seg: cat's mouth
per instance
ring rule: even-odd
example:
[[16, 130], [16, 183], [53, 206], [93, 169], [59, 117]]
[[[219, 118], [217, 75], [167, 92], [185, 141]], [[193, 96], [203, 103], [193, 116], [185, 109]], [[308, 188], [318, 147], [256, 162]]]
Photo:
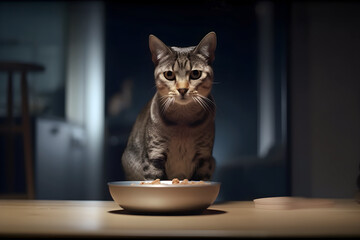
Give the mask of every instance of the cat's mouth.
[[215, 105], [215, 103], [210, 99], [199, 94], [195, 91], [182, 96], [173, 93], [160, 97], [161, 109], [162, 113], [167, 112], [168, 109], [175, 104], [176, 105], [184, 106], [189, 104], [193, 105], [193, 104], [197, 105], [207, 112], [211, 112], [214, 111]]
[[173, 103], [179, 104], [181, 105], [185, 105], [193, 101], [192, 96], [197, 93], [196, 91], [188, 92], [187, 91], [183, 92], [178, 90], [179, 91], [172, 91], [167, 94], [168, 95], [163, 97], [166, 98]]
[[196, 104], [198, 105], [206, 111], [211, 111], [215, 105], [213, 101], [212, 101], [208, 98], [201, 95], [195, 90], [196, 91], [192, 91], [185, 94], [178, 94], [175, 92], [170, 92], [166, 95], [161, 97], [160, 99], [162, 111], [164, 112], [174, 104], [184, 106], [190, 104]]
[[192, 100], [192, 98], [191, 97], [187, 95], [183, 96], [181, 95], [179, 95], [175, 97], [175, 103], [177, 103], [181, 105], [185, 105], [191, 102]]
[[205, 98], [199, 94], [196, 90], [189, 92], [183, 95], [181, 94], [173, 94], [172, 97], [176, 98], [173, 100], [175, 100], [174, 102], [179, 104], [181, 105], [185, 105], [192, 102], [195, 103], [199, 104], [200, 106], [204, 105], [202, 104], [203, 100], [201, 99]]

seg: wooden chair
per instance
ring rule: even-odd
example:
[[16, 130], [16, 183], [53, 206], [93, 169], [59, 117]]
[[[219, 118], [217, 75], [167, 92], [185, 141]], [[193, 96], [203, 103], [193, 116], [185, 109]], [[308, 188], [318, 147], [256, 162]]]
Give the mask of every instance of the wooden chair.
[[[29, 102], [28, 93], [27, 74], [30, 72], [35, 72], [44, 71], [44, 67], [40, 65], [30, 63], [12, 62], [0, 62], [0, 72], [5, 72], [8, 74], [7, 89], [7, 112], [6, 123], [0, 126], [0, 133], [6, 133], [6, 166], [8, 191], [12, 191], [14, 187], [14, 175], [15, 171], [14, 166], [14, 134], [20, 134], [23, 136], [24, 150], [24, 155], [26, 187], [26, 193], [24, 196], [18, 195], [9, 195], [5, 198], [23, 198], [34, 199], [35, 196], [34, 183], [33, 148], [31, 132], [31, 121], [29, 111]], [[21, 120], [22, 118], [21, 124], [15, 124], [13, 113], [13, 77], [14, 73], [20, 73], [21, 77]]]

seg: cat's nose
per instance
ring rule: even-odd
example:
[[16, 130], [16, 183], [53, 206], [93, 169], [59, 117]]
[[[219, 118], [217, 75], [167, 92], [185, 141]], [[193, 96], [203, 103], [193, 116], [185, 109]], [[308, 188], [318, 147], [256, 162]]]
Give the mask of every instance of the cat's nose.
[[183, 96], [187, 93], [188, 89], [189, 88], [180, 88], [178, 89], [177, 89], [179, 93]]

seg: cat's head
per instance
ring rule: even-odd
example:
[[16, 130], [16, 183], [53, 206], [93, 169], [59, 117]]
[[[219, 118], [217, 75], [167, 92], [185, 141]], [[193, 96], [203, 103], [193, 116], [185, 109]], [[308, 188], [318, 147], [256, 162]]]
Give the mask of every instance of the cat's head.
[[214, 32], [210, 32], [203, 38], [197, 46], [187, 47], [168, 47], [159, 39], [153, 35], [149, 35], [149, 45], [155, 67], [154, 73], [156, 86], [161, 99], [169, 100], [173, 103], [184, 105], [190, 102], [201, 102], [200, 99], [208, 97], [211, 91], [213, 79], [213, 71], [211, 66], [215, 58], [214, 54], [216, 46], [216, 35]]

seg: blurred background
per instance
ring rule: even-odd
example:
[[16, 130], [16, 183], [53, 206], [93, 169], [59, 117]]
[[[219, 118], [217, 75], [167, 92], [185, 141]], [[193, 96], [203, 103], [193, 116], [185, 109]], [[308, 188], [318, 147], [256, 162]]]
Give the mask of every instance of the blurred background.
[[[217, 163], [213, 180], [223, 182], [218, 201], [249, 200], [260, 197], [285, 196], [352, 198], [357, 194], [359, 186], [360, 142], [360, 3], [355, 1], [243, 1], [212, 0], [208, 1], [153, 1], [147, 4], [136, 1], [0, 1], [0, 125], [0, 198], [70, 199], [79, 200], [111, 200], [106, 182], [125, 180], [121, 164], [121, 157], [137, 114], [156, 91], [153, 75], [153, 65], [148, 45], [148, 34], [154, 34], [168, 45], [181, 47], [197, 45], [204, 35], [215, 30], [218, 40], [214, 66], [215, 80], [213, 91], [217, 107], [215, 144], [213, 153]], [[25, 121], [23, 105], [28, 105], [30, 134], [23, 136], [17, 126]], [[23, 102], [25, 82], [28, 102]]]

